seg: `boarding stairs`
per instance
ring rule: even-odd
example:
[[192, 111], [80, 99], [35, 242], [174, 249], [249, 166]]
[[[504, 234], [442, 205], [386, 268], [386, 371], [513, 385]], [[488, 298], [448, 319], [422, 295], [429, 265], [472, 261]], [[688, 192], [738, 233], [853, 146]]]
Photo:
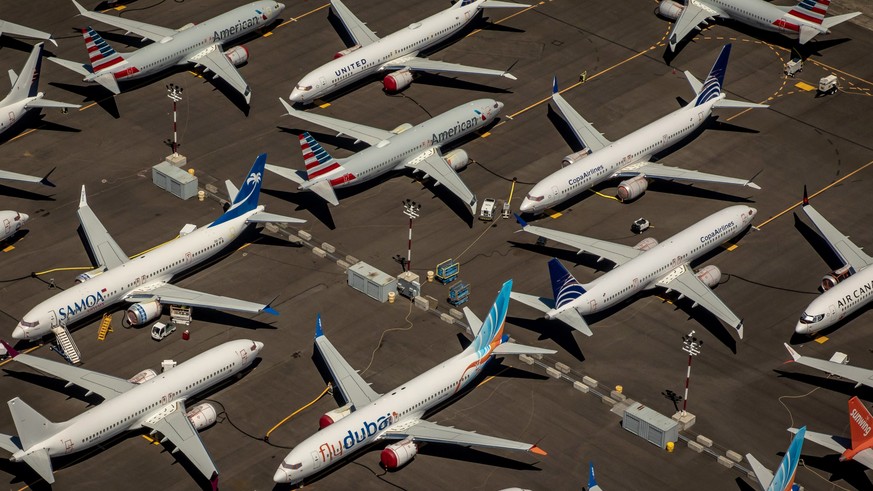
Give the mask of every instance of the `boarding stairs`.
[[112, 318], [110, 314], [104, 314], [104, 315], [101, 321], [100, 327], [98, 331], [97, 338], [100, 341], [104, 341], [106, 337], [109, 332], [113, 332], [111, 325]]
[[80, 352], [74, 342], [72, 337], [65, 324], [61, 324], [52, 328], [52, 332], [55, 334], [58, 346], [71, 364], [76, 364], [80, 363]]

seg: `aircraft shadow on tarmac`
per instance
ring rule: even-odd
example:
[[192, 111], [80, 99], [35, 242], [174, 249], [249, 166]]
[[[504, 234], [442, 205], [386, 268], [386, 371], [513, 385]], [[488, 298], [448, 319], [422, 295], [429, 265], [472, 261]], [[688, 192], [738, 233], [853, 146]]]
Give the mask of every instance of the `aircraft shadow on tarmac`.
[[[528, 318], [512, 316], [507, 316], [506, 321], [512, 325], [539, 334], [537, 341], [551, 340], [563, 350], [581, 362], [585, 361], [585, 357], [575, 337], [576, 330], [559, 321], [550, 321], [540, 317], [532, 319]], [[588, 337], [580, 334], [583, 339]]]
[[840, 393], [848, 397], [855, 396], [865, 400], [873, 400], [873, 389], [864, 385], [855, 389], [856, 382], [850, 380], [838, 378], [828, 378], [823, 372], [794, 363], [787, 362], [772, 370], [781, 378], [785, 378], [828, 390], [828, 391]]
[[[805, 455], [801, 454], [801, 458], [804, 466], [829, 474], [829, 477], [822, 476], [827, 482], [834, 483], [838, 481], [843, 480], [855, 489], [860, 490], [869, 490], [873, 489], [873, 484], [870, 479], [866, 474], [867, 467], [855, 461], [839, 461], [839, 454], [834, 453], [823, 457]], [[813, 484], [815, 477], [808, 474], [803, 479], [803, 483], [810, 489], [814, 488]], [[784, 454], [780, 452], [780, 457]], [[835, 485], [834, 489], [838, 489]]]
[[45, 188], [44, 186], [37, 184], [31, 184], [23, 183], [13, 184], [11, 183], [7, 185], [0, 181], [0, 195], [14, 198], [25, 199], [33, 201], [57, 201], [53, 194], [46, 194], [24, 189], [16, 186], [26, 186], [35, 190], [40, 190]]
[[[20, 39], [15, 36], [10, 36], [8, 33], [0, 36], [0, 49], [6, 48], [16, 50], [28, 54], [32, 52], [34, 47], [34, 43], [42, 41], [37, 39], [27, 38]], [[48, 49], [52, 46], [49, 42], [44, 45], [43, 53], [45, 57], [56, 56], [53, 52]], [[13, 68], [18, 72], [21, 66]], [[22, 39], [29, 40], [33, 42], [28, 42]], [[22, 64], [26, 58], [26, 57], [22, 59]]]
[[[826, 264], [826, 267], [834, 270], [843, 266], [842, 262], [825, 239], [820, 235], [816, 229], [809, 225], [796, 212], [793, 213], [794, 221], [794, 226], [797, 230]], [[822, 266], [822, 275], [826, 274], [825, 268]]]
[[[35, 109], [27, 111], [24, 115], [5, 131], [0, 136], [0, 145], [8, 142], [22, 135], [25, 131], [36, 129], [47, 131], [73, 133], [80, 133], [80, 129], [45, 120], [48, 115], [43, 111], [63, 112], [57, 109], [45, 109], [41, 110]], [[52, 115], [53, 119], [57, 115]]]

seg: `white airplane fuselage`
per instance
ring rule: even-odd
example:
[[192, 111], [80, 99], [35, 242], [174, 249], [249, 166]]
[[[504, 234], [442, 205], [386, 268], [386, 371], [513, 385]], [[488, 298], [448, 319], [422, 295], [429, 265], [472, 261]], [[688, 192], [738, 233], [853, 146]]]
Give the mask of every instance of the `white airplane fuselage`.
[[722, 93], [717, 97], [699, 106], [687, 105], [653, 122], [566, 166], [544, 178], [535, 185], [522, 202], [520, 209], [523, 213], [538, 214], [549, 208], [565, 201], [612, 177], [618, 170], [633, 170], [633, 163], [650, 160], [651, 156], [669, 147], [691, 134], [705, 122], [712, 113], [712, 106], [726, 96]]
[[0, 242], [16, 234], [29, 219], [28, 215], [16, 211], [8, 210], [0, 211], [0, 232]]
[[795, 328], [795, 332], [799, 334], [812, 334], [832, 326], [854, 312], [867, 305], [873, 297], [873, 268], [867, 267], [843, 280], [824, 292], [811, 302], [802, 315]]
[[586, 292], [557, 310], [553, 310], [546, 314], [546, 318], [554, 318], [559, 312], [573, 308], [583, 315], [596, 313], [624, 301], [642, 290], [655, 287], [658, 281], [672, 272], [678, 275], [684, 272], [690, 262], [705, 254], [744, 231], [750, 224], [757, 210], [745, 205], [736, 205], [724, 209], [707, 217], [627, 262], [615, 268], [585, 285]]
[[13, 102], [7, 102], [12, 96], [6, 96], [8, 97], [0, 102], [0, 133], [4, 132], [15, 124], [30, 108], [28, 104], [35, 100], [42, 99], [45, 93], [39, 91], [36, 96], [23, 99]]
[[176, 408], [176, 404], [232, 376], [249, 366], [263, 348], [263, 343], [249, 340], [238, 340], [225, 343], [202, 353], [181, 364], [150, 379], [113, 398], [108, 400], [60, 425], [65, 428], [44, 440], [13, 454], [10, 460], [14, 462], [23, 461], [25, 455], [45, 448], [51, 456], [66, 455], [84, 450], [107, 441], [124, 431], [141, 429], [146, 421], [160, 419]]
[[710, 3], [723, 10], [730, 18], [759, 29], [790, 35], [797, 37], [801, 26], [805, 26], [817, 30], [821, 33], [828, 33], [827, 29], [818, 24], [790, 14], [787, 10], [762, 0], [705, 0], [698, 2], [690, 0], [703, 5]]

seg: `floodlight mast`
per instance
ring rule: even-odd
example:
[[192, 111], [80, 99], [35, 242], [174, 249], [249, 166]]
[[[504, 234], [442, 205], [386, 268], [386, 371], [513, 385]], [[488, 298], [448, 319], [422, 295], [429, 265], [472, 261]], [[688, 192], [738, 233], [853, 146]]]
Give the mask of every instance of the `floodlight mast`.
[[408, 252], [405, 271], [411, 271], [411, 258], [412, 238], [413, 220], [419, 217], [419, 213], [422, 205], [409, 199], [402, 201], [404, 215], [405, 214], [409, 219], [408, 244]]
[[687, 335], [682, 337], [683, 341], [683, 351], [688, 352], [688, 363], [685, 387], [685, 391], [683, 403], [682, 416], [686, 415], [687, 404], [691, 370], [691, 366], [693, 357], [700, 354], [703, 343], [703, 341], [698, 339], [694, 336], [695, 331], [693, 330]]
[[168, 96], [173, 102], [173, 143], [172, 145], [173, 155], [178, 155], [177, 148], [178, 150], [177, 129], [177, 102], [181, 101], [182, 97], [181, 95], [183, 88], [172, 83], [167, 85]]

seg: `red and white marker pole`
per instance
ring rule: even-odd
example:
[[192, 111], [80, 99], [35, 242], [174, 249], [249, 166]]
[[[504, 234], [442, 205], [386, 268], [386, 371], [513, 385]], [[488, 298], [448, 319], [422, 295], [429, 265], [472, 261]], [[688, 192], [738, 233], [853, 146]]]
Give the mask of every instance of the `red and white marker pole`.
[[699, 354], [702, 347], [703, 341], [697, 339], [694, 335], [695, 331], [693, 329], [689, 334], [683, 337], [683, 351], [688, 352], [688, 363], [683, 404], [682, 414], [684, 417], [687, 413], [687, 405], [692, 361], [693, 357]]

